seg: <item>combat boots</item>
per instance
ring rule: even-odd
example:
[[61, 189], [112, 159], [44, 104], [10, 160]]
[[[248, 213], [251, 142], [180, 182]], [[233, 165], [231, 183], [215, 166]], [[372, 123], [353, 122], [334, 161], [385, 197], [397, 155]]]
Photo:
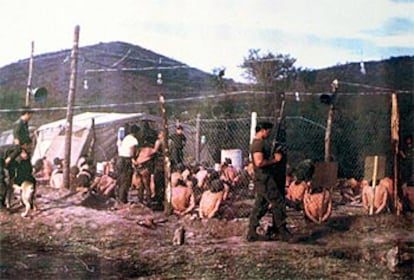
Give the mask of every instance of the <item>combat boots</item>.
[[291, 232], [287, 229], [286, 225], [283, 225], [277, 228], [273, 226], [269, 228], [266, 234], [268, 236], [269, 240], [289, 242], [292, 242], [293, 240], [293, 236]]
[[268, 241], [270, 240], [268, 236], [264, 235], [259, 235], [256, 231], [256, 230], [252, 228], [250, 229], [249, 230], [246, 239], [248, 242], [261, 241]]
[[291, 232], [287, 229], [285, 225], [284, 225], [278, 228], [278, 236], [279, 240], [286, 242], [293, 242], [293, 236]]

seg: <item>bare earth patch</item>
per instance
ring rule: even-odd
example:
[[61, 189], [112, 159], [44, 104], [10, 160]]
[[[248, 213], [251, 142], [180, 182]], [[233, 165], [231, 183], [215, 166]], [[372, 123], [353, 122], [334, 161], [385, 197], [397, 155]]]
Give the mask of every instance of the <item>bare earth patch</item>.
[[[40, 186], [37, 199], [40, 210], [27, 218], [20, 217], [21, 209], [16, 206], [12, 211], [1, 211], [0, 216], [0, 279], [7, 279], [414, 279], [414, 225], [412, 212], [399, 216], [388, 214], [368, 218], [360, 207], [340, 205], [336, 206], [328, 222], [322, 225], [313, 224], [305, 221], [301, 212], [288, 209], [288, 222], [297, 239], [294, 243], [275, 241], [249, 243], [245, 241], [248, 218], [242, 217], [230, 220], [201, 220], [192, 215], [181, 219], [174, 216], [165, 216], [163, 212], [155, 212], [141, 204], [118, 205], [112, 200], [106, 200], [80, 193], [72, 194]], [[174, 247], [172, 240], [175, 229], [182, 224], [185, 229], [185, 244]], [[268, 223], [271, 217], [265, 217], [263, 223]]]

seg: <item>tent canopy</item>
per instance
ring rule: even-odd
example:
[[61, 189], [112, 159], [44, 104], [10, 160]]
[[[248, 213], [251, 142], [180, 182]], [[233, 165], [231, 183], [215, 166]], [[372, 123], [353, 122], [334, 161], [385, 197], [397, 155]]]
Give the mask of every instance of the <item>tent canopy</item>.
[[[75, 165], [80, 156], [87, 155], [92, 158], [97, 162], [102, 161], [107, 161], [114, 157], [117, 153], [117, 147], [116, 145], [118, 129], [127, 125], [136, 124], [140, 126], [140, 123], [147, 122], [154, 127], [158, 127], [161, 121], [161, 117], [140, 113], [117, 113], [95, 112], [86, 112], [74, 116], [72, 125], [71, 154], [70, 165]], [[45, 157], [51, 162], [57, 157], [63, 159], [65, 154], [65, 132], [66, 118], [40, 126], [36, 131], [36, 146], [33, 152], [32, 163], [39, 159]]]

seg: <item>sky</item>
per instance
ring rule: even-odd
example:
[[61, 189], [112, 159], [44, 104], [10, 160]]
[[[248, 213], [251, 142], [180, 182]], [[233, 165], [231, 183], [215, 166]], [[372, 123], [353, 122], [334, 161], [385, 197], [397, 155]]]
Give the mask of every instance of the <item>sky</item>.
[[88, 46], [102, 42], [121, 41], [137, 45], [209, 73], [218, 68], [226, 68], [225, 77], [241, 82], [245, 81], [241, 65], [251, 49], [260, 49], [262, 55], [269, 53], [289, 55], [297, 60], [294, 66], [309, 69], [318, 69], [344, 63], [387, 59], [393, 56], [414, 55], [414, 0], [234, 0], [52, 0], [0, 0], [0, 35], [2, 39], [0, 55], [0, 67], [25, 59], [30, 57], [31, 42], [34, 41], [36, 55], [72, 48], [75, 26], [80, 25], [79, 47]]

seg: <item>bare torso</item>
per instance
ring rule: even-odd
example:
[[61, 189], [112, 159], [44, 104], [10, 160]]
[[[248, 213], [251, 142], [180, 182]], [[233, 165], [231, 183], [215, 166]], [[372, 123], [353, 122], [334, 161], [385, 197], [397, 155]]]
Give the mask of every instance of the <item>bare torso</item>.
[[287, 191], [286, 198], [294, 202], [299, 202], [303, 200], [305, 192], [308, 188], [307, 182], [303, 181], [299, 184], [296, 184], [295, 180], [294, 182], [291, 182]]
[[115, 189], [116, 184], [116, 180], [114, 179], [108, 175], [104, 174], [100, 179], [97, 186], [99, 192], [106, 196], [111, 196], [113, 193]]
[[194, 196], [192, 190], [184, 186], [177, 186], [172, 188], [172, 201], [171, 201], [173, 209], [175, 214], [182, 215], [184, 215], [190, 212], [194, 209], [195, 205]]
[[362, 198], [363, 206], [368, 212], [373, 199], [374, 213], [378, 214], [384, 211], [386, 207], [387, 203], [388, 195], [388, 191], [386, 185], [381, 183], [375, 187], [375, 193], [373, 187], [369, 186], [365, 186], [363, 189]]
[[176, 171], [178, 172], [172, 172], [171, 175], [171, 187], [173, 187], [173, 188], [177, 186], [179, 180], [182, 180], [183, 178], [180, 172]]
[[324, 192], [311, 194], [307, 192], [304, 195], [304, 207], [305, 213], [308, 217], [310, 219], [315, 223], [319, 223], [323, 222], [327, 220], [331, 214], [332, 210], [332, 203], [331, 196], [329, 191], [325, 190]]
[[199, 209], [199, 214], [200, 218], [210, 218], [214, 217], [218, 210], [222, 201], [223, 193], [222, 191], [213, 193], [209, 190], [203, 192], [200, 202]]

